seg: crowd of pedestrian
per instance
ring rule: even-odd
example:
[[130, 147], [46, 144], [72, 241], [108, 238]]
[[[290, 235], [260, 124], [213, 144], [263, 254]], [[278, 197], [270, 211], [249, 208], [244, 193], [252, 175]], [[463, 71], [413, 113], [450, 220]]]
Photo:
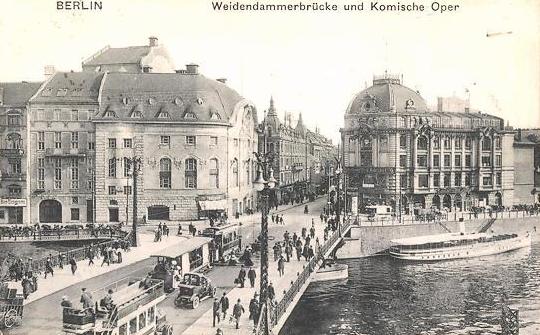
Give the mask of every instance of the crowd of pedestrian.
[[170, 232], [169, 228], [166, 223], [159, 222], [159, 223], [154, 232], [155, 237], [154, 238], [154, 242], [158, 242], [162, 241], [163, 237], [168, 237]]
[[53, 225], [43, 224], [36, 224], [31, 226], [0, 227], [0, 239], [3, 240], [31, 239], [38, 240], [45, 236], [52, 236], [60, 238], [66, 234], [72, 234], [76, 232], [80, 233], [87, 232], [92, 236], [97, 238], [106, 236], [107, 237], [111, 237], [120, 235], [122, 231], [121, 228], [121, 224], [116, 225], [100, 224], [101, 225], [87, 224], [86, 226], [80, 225], [61, 225], [57, 224]]

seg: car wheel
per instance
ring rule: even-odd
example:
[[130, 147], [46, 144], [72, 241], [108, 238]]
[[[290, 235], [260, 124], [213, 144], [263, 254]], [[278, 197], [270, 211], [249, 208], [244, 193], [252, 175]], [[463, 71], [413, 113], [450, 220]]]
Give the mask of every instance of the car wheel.
[[192, 302], [192, 308], [195, 309], [198, 307], [199, 303], [200, 302], [199, 297], [195, 297]]

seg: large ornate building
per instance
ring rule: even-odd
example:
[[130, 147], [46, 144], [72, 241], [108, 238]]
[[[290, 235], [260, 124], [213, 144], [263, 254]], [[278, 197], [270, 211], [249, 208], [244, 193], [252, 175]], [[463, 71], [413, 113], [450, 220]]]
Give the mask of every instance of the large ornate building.
[[255, 207], [254, 191], [252, 184], [254, 165], [252, 153], [257, 150], [257, 114], [254, 105], [226, 85], [224, 80], [212, 80], [199, 73], [197, 64], [188, 64], [185, 69], [171, 72], [172, 62], [162, 47], [157, 47], [157, 39], [151, 38], [149, 47], [106, 48], [83, 63], [83, 72], [57, 72], [44, 83], [28, 102], [28, 127], [29, 140], [25, 145], [28, 162], [28, 183], [26, 223], [99, 223], [128, 221], [131, 217], [133, 206], [133, 161], [140, 161], [137, 181], [138, 217], [148, 220], [188, 220], [223, 212], [233, 215]]
[[265, 131], [259, 135], [260, 150], [264, 149], [262, 144], [266, 143], [266, 152], [274, 152], [274, 174], [279, 186], [278, 199], [286, 201], [290, 199], [305, 195], [310, 192], [315, 192], [315, 188], [323, 182], [324, 169], [327, 161], [335, 163], [334, 157], [337, 157], [337, 151], [332, 142], [317, 131], [313, 132], [305, 127], [300, 113], [295, 126], [293, 128], [291, 114], [286, 114], [283, 122], [279, 119], [273, 98], [271, 98], [269, 107], [264, 119], [260, 126]]
[[464, 210], [474, 206], [499, 205], [512, 205], [514, 201], [514, 160], [512, 147], [514, 132], [505, 128], [501, 118], [467, 109], [459, 112], [450, 112], [441, 107], [431, 112], [420, 94], [402, 85], [400, 77], [386, 75], [374, 78], [373, 85], [357, 94], [350, 103], [345, 114], [345, 127], [341, 129], [345, 170], [349, 200], [356, 196], [360, 208], [368, 204], [386, 204], [410, 213], [414, 208], [446, 208], [450, 210]]

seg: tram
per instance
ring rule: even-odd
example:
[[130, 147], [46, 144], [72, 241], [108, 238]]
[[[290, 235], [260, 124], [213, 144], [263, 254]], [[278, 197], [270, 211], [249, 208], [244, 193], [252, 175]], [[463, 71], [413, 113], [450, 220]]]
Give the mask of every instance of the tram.
[[211, 251], [211, 257], [212, 263], [225, 261], [233, 254], [237, 251], [241, 250], [241, 236], [239, 233], [239, 223], [233, 223], [229, 224], [205, 228], [200, 235], [214, 239], [213, 240], [213, 247]]
[[110, 304], [104, 305], [102, 296], [99, 305], [97, 302], [95, 310], [89, 309], [63, 308], [63, 332], [67, 335], [144, 335], [148, 334], [163, 335], [173, 335], [173, 327], [167, 323], [165, 315], [158, 310], [157, 305], [165, 299], [164, 285], [162, 281], [147, 277], [143, 280], [136, 279], [108, 285], [117, 289], [111, 295]]

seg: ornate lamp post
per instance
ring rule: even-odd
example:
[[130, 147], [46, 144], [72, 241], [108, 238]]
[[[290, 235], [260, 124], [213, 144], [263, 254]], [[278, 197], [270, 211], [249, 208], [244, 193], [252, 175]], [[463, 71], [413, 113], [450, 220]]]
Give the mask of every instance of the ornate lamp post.
[[[124, 162], [130, 165], [131, 174], [132, 180], [132, 189], [133, 195], [132, 199], [133, 203], [132, 214], [132, 237], [131, 246], [136, 247], [138, 246], [138, 241], [137, 228], [138, 224], [137, 219], [138, 195], [137, 190], [137, 180], [138, 174], [142, 166], [142, 158], [137, 156], [129, 158], [125, 158]], [[128, 212], [129, 202], [129, 194], [126, 197], [126, 225], [127, 223]], [[118, 158], [117, 160], [119, 161], [122, 159]], [[129, 185], [128, 181], [126, 185]]]
[[[255, 190], [259, 192], [260, 205], [261, 211], [261, 223], [260, 244], [261, 248], [260, 281], [260, 309], [261, 325], [260, 334], [269, 335], [268, 300], [268, 286], [269, 282], [268, 277], [268, 216], [270, 208], [270, 196], [271, 190], [275, 187], [277, 182], [273, 175], [273, 170], [271, 166], [273, 161], [273, 153], [265, 153], [266, 143], [266, 134], [262, 134], [265, 137], [263, 154], [255, 153], [257, 165], [257, 179], [253, 182]], [[266, 174], [267, 180], [263, 179]]]

